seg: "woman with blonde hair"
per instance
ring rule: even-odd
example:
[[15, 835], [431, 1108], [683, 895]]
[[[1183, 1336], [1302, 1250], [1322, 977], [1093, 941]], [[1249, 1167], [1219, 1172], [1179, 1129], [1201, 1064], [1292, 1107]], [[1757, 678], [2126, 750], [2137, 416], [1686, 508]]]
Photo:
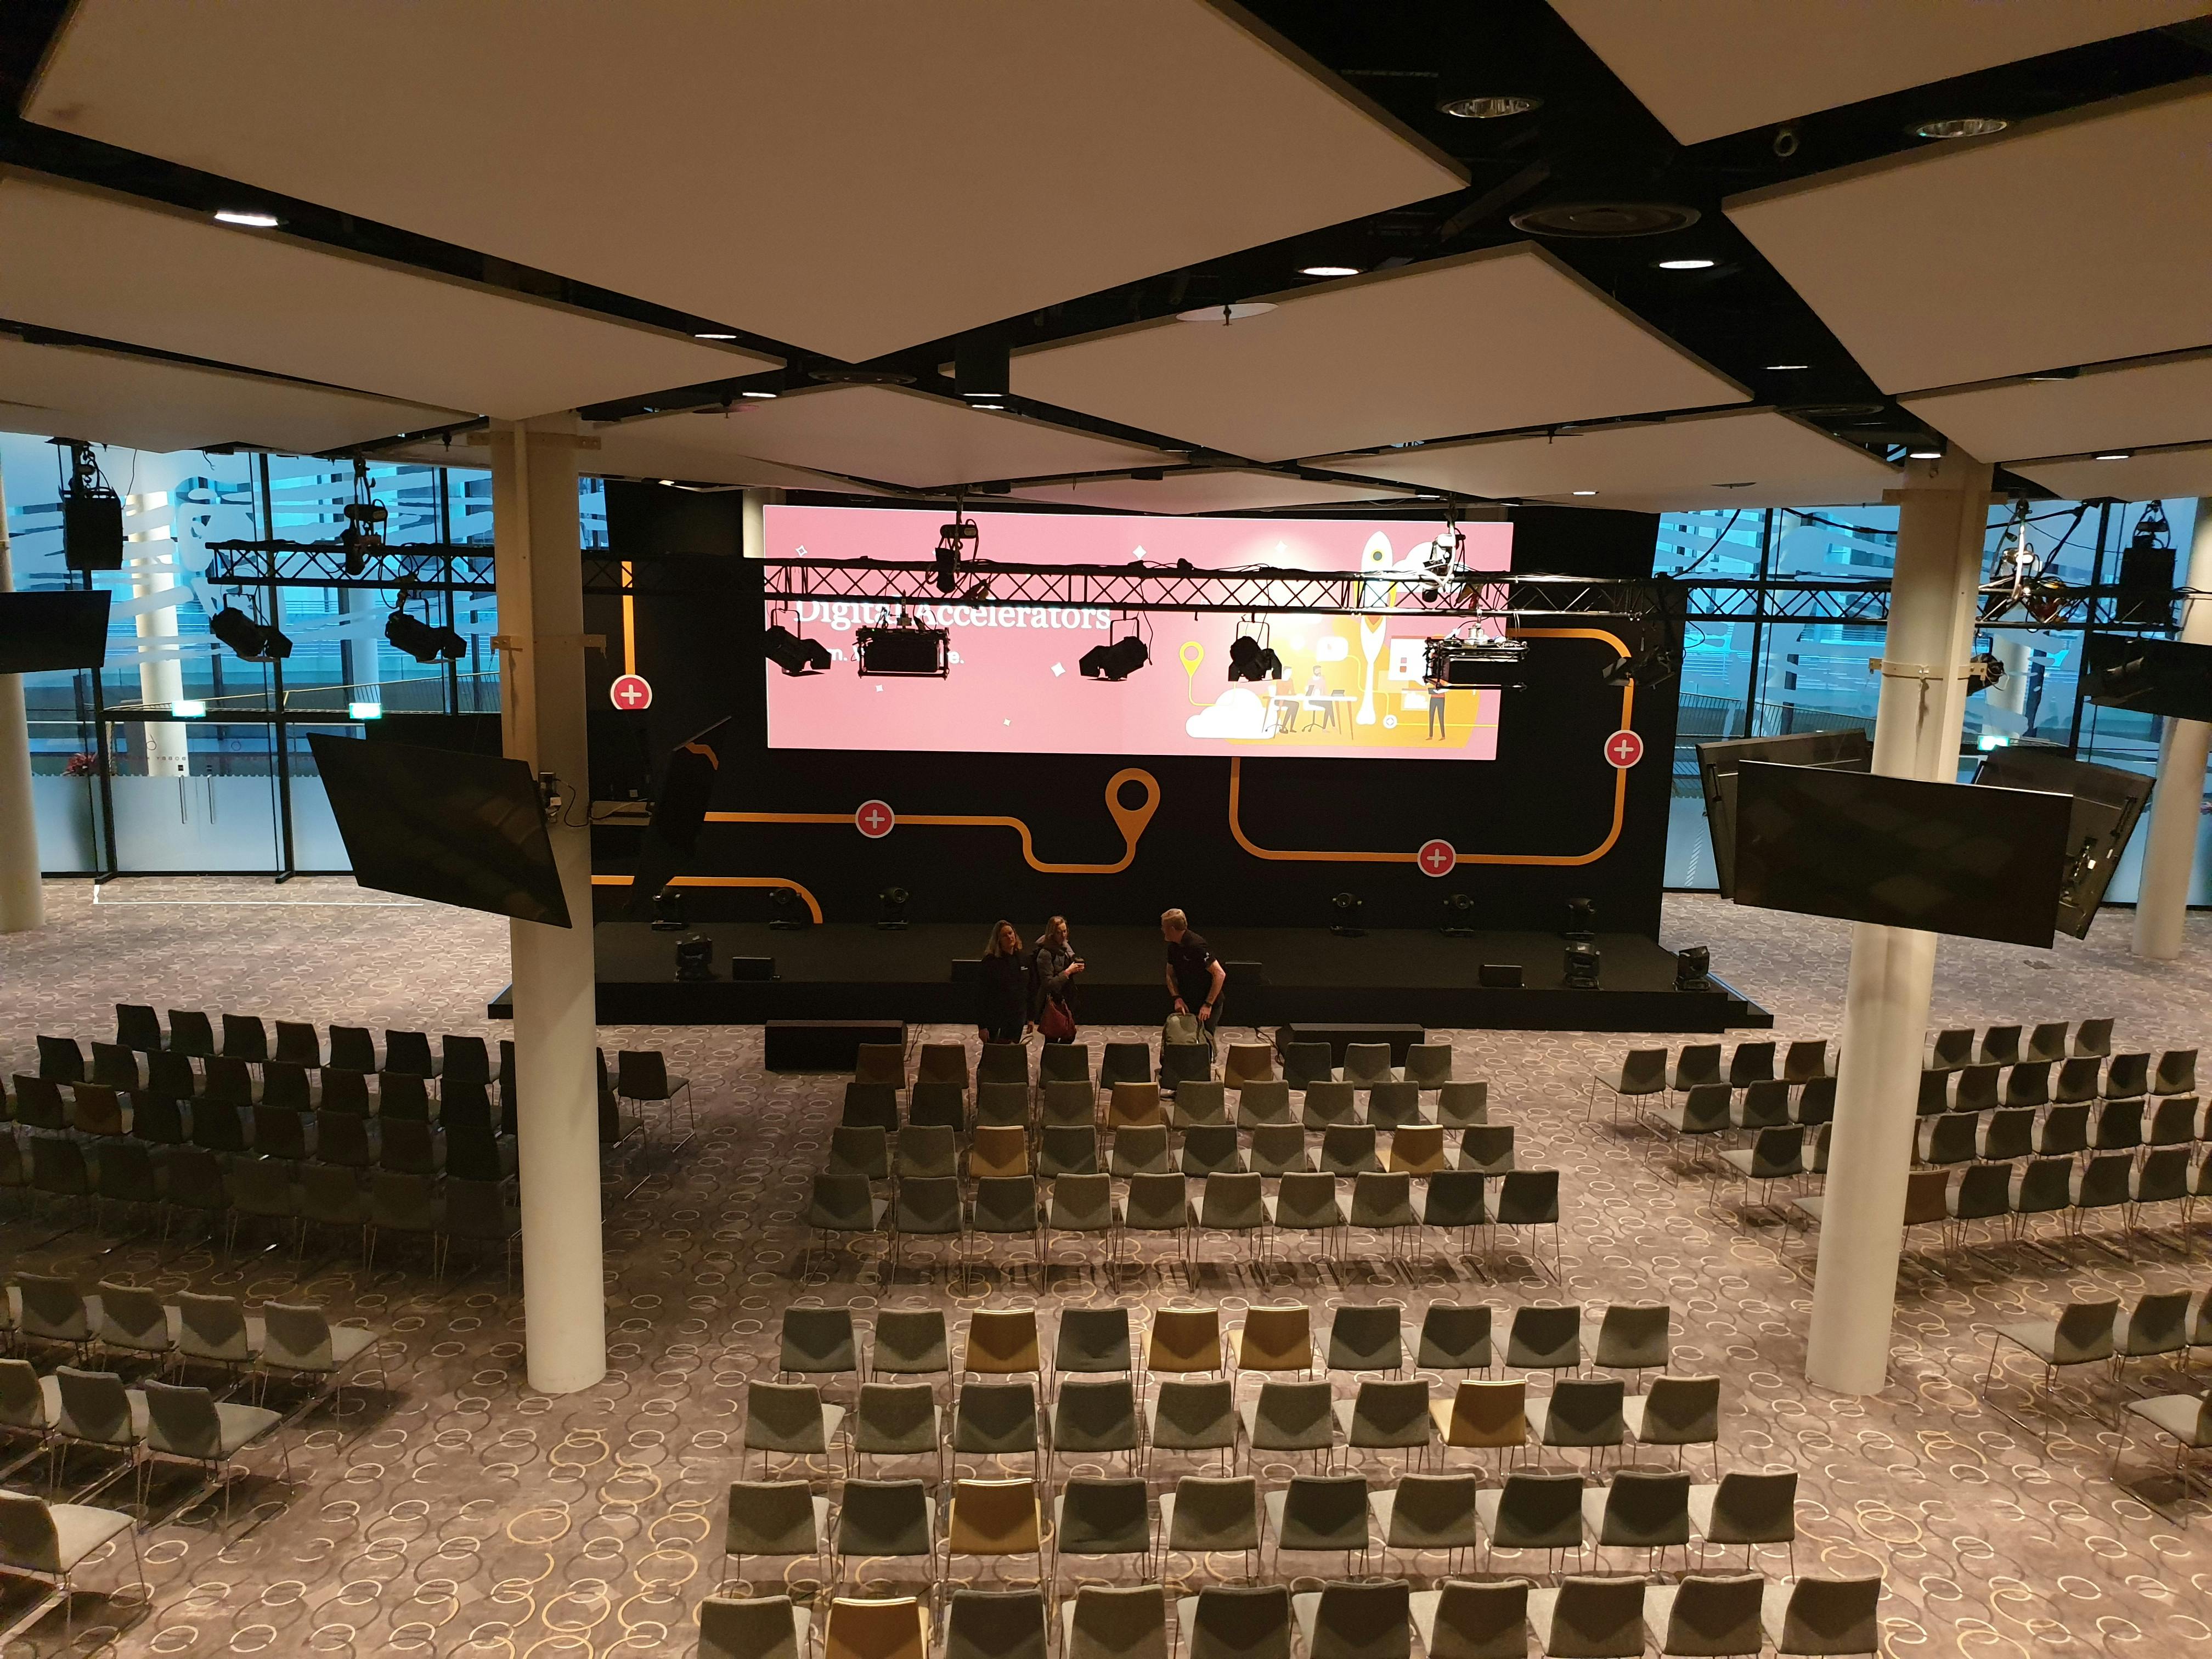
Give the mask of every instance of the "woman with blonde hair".
[[1001, 920], [994, 923], [979, 964], [978, 1031], [988, 1042], [1018, 1042], [1026, 1036], [1033, 1018], [1037, 995], [1035, 964], [1011, 921]]

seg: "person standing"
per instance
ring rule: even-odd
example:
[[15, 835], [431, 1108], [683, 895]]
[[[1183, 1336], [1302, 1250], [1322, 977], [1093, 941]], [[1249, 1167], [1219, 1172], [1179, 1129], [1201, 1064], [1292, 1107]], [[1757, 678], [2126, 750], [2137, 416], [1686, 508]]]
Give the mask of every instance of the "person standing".
[[1203, 1030], [1209, 1032], [1218, 1024], [1226, 972], [1202, 937], [1190, 930], [1184, 911], [1171, 908], [1162, 914], [1161, 928], [1166, 945], [1166, 982], [1176, 1012], [1193, 1014]]
[[1030, 1027], [1036, 1004], [1036, 969], [1030, 955], [1021, 946], [1018, 933], [1011, 922], [1002, 920], [995, 923], [979, 964], [979, 1000], [976, 1023], [980, 1035], [986, 1042], [1021, 1042]]
[[[1047, 1042], [1073, 1042], [1078, 1029], [1074, 1007], [1076, 980], [1086, 965], [1073, 948], [1065, 916], [1052, 915], [1036, 945], [1032, 960], [1039, 994], [1038, 1024], [1047, 1034]], [[1066, 1017], [1063, 1029], [1054, 1032], [1053, 1010]]]

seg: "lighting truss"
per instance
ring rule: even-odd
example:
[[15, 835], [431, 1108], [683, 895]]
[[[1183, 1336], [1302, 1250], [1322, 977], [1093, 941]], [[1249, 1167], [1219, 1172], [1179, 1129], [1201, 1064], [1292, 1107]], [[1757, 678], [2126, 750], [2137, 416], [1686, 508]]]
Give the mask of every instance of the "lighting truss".
[[208, 579], [215, 584], [236, 583], [254, 586], [373, 589], [406, 586], [416, 592], [489, 593], [495, 590], [493, 550], [482, 545], [424, 543], [355, 550], [359, 574], [347, 574], [348, 550], [338, 544], [264, 540], [211, 543]]

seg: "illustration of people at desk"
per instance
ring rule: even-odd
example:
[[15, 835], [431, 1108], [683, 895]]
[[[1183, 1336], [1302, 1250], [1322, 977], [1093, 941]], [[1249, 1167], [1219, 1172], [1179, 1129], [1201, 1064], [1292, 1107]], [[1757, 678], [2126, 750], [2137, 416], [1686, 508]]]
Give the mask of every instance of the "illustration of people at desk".
[[1346, 709], [1358, 700], [1354, 692], [1333, 690], [1321, 668], [1316, 665], [1311, 672], [1303, 692], [1297, 696], [1278, 696], [1275, 700], [1275, 718], [1271, 735], [1279, 735], [1340, 728]]

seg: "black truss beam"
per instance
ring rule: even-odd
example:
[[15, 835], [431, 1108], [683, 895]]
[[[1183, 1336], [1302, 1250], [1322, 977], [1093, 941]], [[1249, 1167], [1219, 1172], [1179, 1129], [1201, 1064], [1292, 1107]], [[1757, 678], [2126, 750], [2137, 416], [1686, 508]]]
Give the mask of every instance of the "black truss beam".
[[337, 544], [271, 540], [211, 543], [208, 580], [216, 585], [343, 589], [387, 589], [404, 586], [419, 592], [490, 592], [495, 589], [492, 550], [476, 544], [418, 543], [363, 550], [361, 574], [346, 574], [348, 550]]

